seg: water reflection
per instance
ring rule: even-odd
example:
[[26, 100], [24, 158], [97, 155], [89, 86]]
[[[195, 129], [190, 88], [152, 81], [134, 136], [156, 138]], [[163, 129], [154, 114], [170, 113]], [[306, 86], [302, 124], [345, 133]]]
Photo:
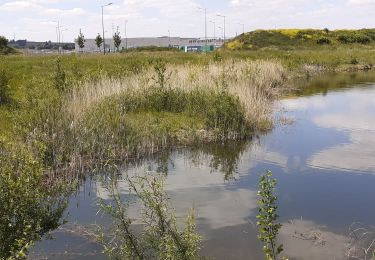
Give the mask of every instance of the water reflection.
[[[375, 152], [375, 87], [366, 85], [365, 87], [334, 93], [325, 97], [317, 96], [283, 101], [283, 105], [289, 109], [293, 109], [294, 113], [301, 116], [303, 112], [304, 119], [311, 122], [315, 127], [334, 130], [338, 132], [336, 135], [344, 134], [348, 139], [344, 142], [338, 143], [317, 151], [314, 151], [307, 160], [307, 165], [313, 167], [329, 169], [339, 169], [351, 172], [364, 172], [375, 173], [375, 162], [374, 158]], [[315, 135], [314, 138], [320, 138]]]
[[[278, 180], [279, 208], [283, 227], [280, 238], [286, 249], [285, 253], [291, 259], [343, 259], [348, 229], [352, 222], [358, 221], [374, 226], [375, 208], [373, 203], [375, 175], [375, 85], [356, 83], [361, 82], [375, 81], [375, 73], [369, 74], [361, 73], [355, 76], [351, 75], [327, 78], [313, 82], [298, 94], [302, 96], [283, 100], [279, 106], [286, 108], [285, 116], [294, 119], [294, 123], [276, 127], [271, 133], [247, 142], [199, 147], [195, 149], [178, 149], [127, 167], [126, 171], [131, 174], [140, 173], [164, 172], [167, 176], [167, 191], [177, 212], [177, 216], [182, 216], [194, 204], [199, 232], [205, 237], [203, 254], [218, 259], [262, 259], [261, 244], [256, 238], [257, 230], [254, 224], [257, 212], [256, 193], [260, 174], [269, 169]], [[97, 197], [107, 198], [106, 193], [98, 182], [91, 186], [87, 181], [85, 188], [76, 197], [72, 197], [69, 209], [71, 223], [89, 227], [94, 223], [109, 225], [111, 219], [103, 219], [96, 214], [97, 210], [95, 203]], [[86, 241], [81, 249], [81, 253], [90, 253], [99, 251], [98, 247]], [[60, 235], [60, 239], [55, 241], [55, 249], [68, 250], [64, 245], [64, 236]], [[43, 241], [33, 253], [46, 251], [53, 246]], [[120, 183], [122, 196], [129, 194], [125, 183]], [[93, 257], [99, 259], [104, 257], [98, 253]], [[314, 234], [318, 239], [312, 239]]]

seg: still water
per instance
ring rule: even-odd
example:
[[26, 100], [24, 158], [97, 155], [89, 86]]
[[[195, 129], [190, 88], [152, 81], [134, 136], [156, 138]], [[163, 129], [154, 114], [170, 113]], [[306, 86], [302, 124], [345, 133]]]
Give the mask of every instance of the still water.
[[[167, 171], [167, 191], [177, 212], [177, 216], [182, 216], [194, 205], [199, 233], [204, 237], [202, 253], [216, 259], [263, 259], [261, 249], [262, 245], [257, 239], [257, 230], [255, 226], [257, 210], [257, 186], [260, 174], [270, 169], [278, 181], [277, 192], [279, 199], [279, 209], [280, 221], [283, 225], [279, 238], [285, 249], [284, 255], [291, 259], [346, 259], [349, 228], [353, 222], [360, 222], [362, 227], [370, 227], [375, 225], [375, 85], [375, 72], [340, 75], [329, 75], [306, 82], [296, 83], [300, 88], [294, 96], [285, 98], [275, 105], [275, 128], [268, 134], [255, 137], [251, 141], [224, 145], [212, 145], [194, 149], [181, 148], [147, 161], [136, 167], [129, 167], [129, 172]], [[89, 179], [70, 200], [70, 204], [66, 212], [68, 223], [52, 233], [54, 240], [45, 240], [37, 244], [30, 254], [30, 259], [106, 259], [100, 252], [101, 248], [95, 242], [87, 231], [94, 230], [93, 224], [98, 223], [105, 226], [110, 225], [110, 220], [97, 213], [96, 201], [98, 197], [107, 198], [106, 192], [97, 181]], [[122, 193], [127, 194], [127, 188], [120, 183]]]

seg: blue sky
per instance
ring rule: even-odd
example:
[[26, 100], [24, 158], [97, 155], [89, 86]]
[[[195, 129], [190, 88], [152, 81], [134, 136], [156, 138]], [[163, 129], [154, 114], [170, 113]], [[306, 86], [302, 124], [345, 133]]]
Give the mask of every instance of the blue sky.
[[[369, 28], [375, 27], [375, 19], [373, 14], [375, 10], [375, 0], [214, 0], [79, 0], [18, 0], [14, 1], [6, 0], [0, 0], [0, 35], [4, 35], [9, 38], [24, 39], [41, 41], [56, 40], [56, 20], [60, 21], [63, 29], [64, 41], [73, 41], [80, 28], [87, 38], [94, 38], [101, 30], [101, 6], [112, 1], [113, 5], [105, 8], [105, 29], [109, 37], [118, 26], [122, 35], [124, 35], [125, 20], [128, 20], [128, 37], [155, 36], [168, 35], [169, 29], [171, 36], [196, 37], [204, 37], [204, 13], [197, 8], [207, 8], [208, 20], [215, 21], [217, 37], [222, 34], [223, 20], [217, 14], [227, 15], [226, 29], [228, 37], [243, 32], [241, 23], [245, 25], [245, 30], [277, 28], [328, 28], [332, 29], [343, 28]], [[214, 30], [214, 23], [208, 23], [208, 36], [213, 36]]]

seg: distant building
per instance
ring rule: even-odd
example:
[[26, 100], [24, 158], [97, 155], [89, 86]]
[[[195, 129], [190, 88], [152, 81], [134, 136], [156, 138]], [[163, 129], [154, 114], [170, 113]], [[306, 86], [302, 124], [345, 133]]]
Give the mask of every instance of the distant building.
[[[186, 52], [193, 51], [204, 51], [206, 48], [208, 52], [209, 51], [222, 46], [224, 41], [221, 39], [211, 39], [189, 38], [171, 37], [166, 36], [162, 37], [154, 37], [132, 38], [122, 39], [119, 49], [127, 49], [141, 47], [148, 47], [152, 46], [161, 47], [174, 47]], [[94, 39], [86, 39], [84, 48], [80, 50], [77, 42], [75, 48], [76, 52], [82, 51], [83, 52], [99, 52]], [[107, 53], [108, 52], [114, 52], [115, 50], [113, 39], [105, 39]]]

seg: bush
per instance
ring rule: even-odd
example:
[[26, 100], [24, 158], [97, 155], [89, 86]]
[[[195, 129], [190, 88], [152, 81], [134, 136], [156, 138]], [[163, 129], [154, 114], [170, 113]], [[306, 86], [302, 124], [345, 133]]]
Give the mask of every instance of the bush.
[[4, 70], [0, 70], [0, 105], [9, 104], [11, 101], [11, 97], [9, 83], [9, 79], [5, 71]]
[[350, 64], [355, 65], [359, 64], [359, 62], [356, 58], [352, 58], [350, 62]]
[[345, 44], [353, 43], [354, 41], [353, 37], [345, 34], [341, 34], [343, 35], [339, 35], [337, 38], [337, 39], [340, 43]]
[[25, 259], [27, 252], [34, 242], [42, 238], [45, 233], [58, 227], [60, 219], [65, 208], [66, 203], [54, 201], [49, 195], [46, 188], [42, 185], [43, 172], [41, 163], [27, 149], [0, 136], [0, 237], [0, 259]]
[[324, 44], [330, 44], [331, 43], [330, 39], [329, 39], [325, 37], [320, 37], [322, 38], [317, 39], [317, 44], [323, 45]]
[[144, 228], [141, 233], [135, 233], [132, 229], [133, 223], [133, 219], [128, 216], [128, 207], [136, 202], [130, 201], [123, 202], [121, 198], [117, 187], [115, 181], [104, 184], [110, 195], [111, 202], [98, 201], [102, 210], [113, 218], [113, 230], [109, 235], [104, 235], [102, 230], [99, 230], [99, 241], [104, 245], [104, 253], [111, 259], [132, 259], [143, 260], [147, 259], [186, 260], [194, 260], [203, 259], [199, 254], [200, 249], [201, 237], [196, 231], [195, 217], [193, 210], [186, 218], [184, 228], [178, 225], [174, 210], [171, 206], [169, 202], [168, 196], [164, 190], [165, 181], [163, 176], [155, 177], [148, 176], [144, 177], [132, 177], [126, 176], [127, 183], [129, 184], [130, 195], [136, 197], [142, 205], [141, 216], [142, 223], [145, 223]]
[[355, 38], [355, 42], [362, 44], [369, 44], [371, 42], [371, 38], [365, 35], [356, 35]]

